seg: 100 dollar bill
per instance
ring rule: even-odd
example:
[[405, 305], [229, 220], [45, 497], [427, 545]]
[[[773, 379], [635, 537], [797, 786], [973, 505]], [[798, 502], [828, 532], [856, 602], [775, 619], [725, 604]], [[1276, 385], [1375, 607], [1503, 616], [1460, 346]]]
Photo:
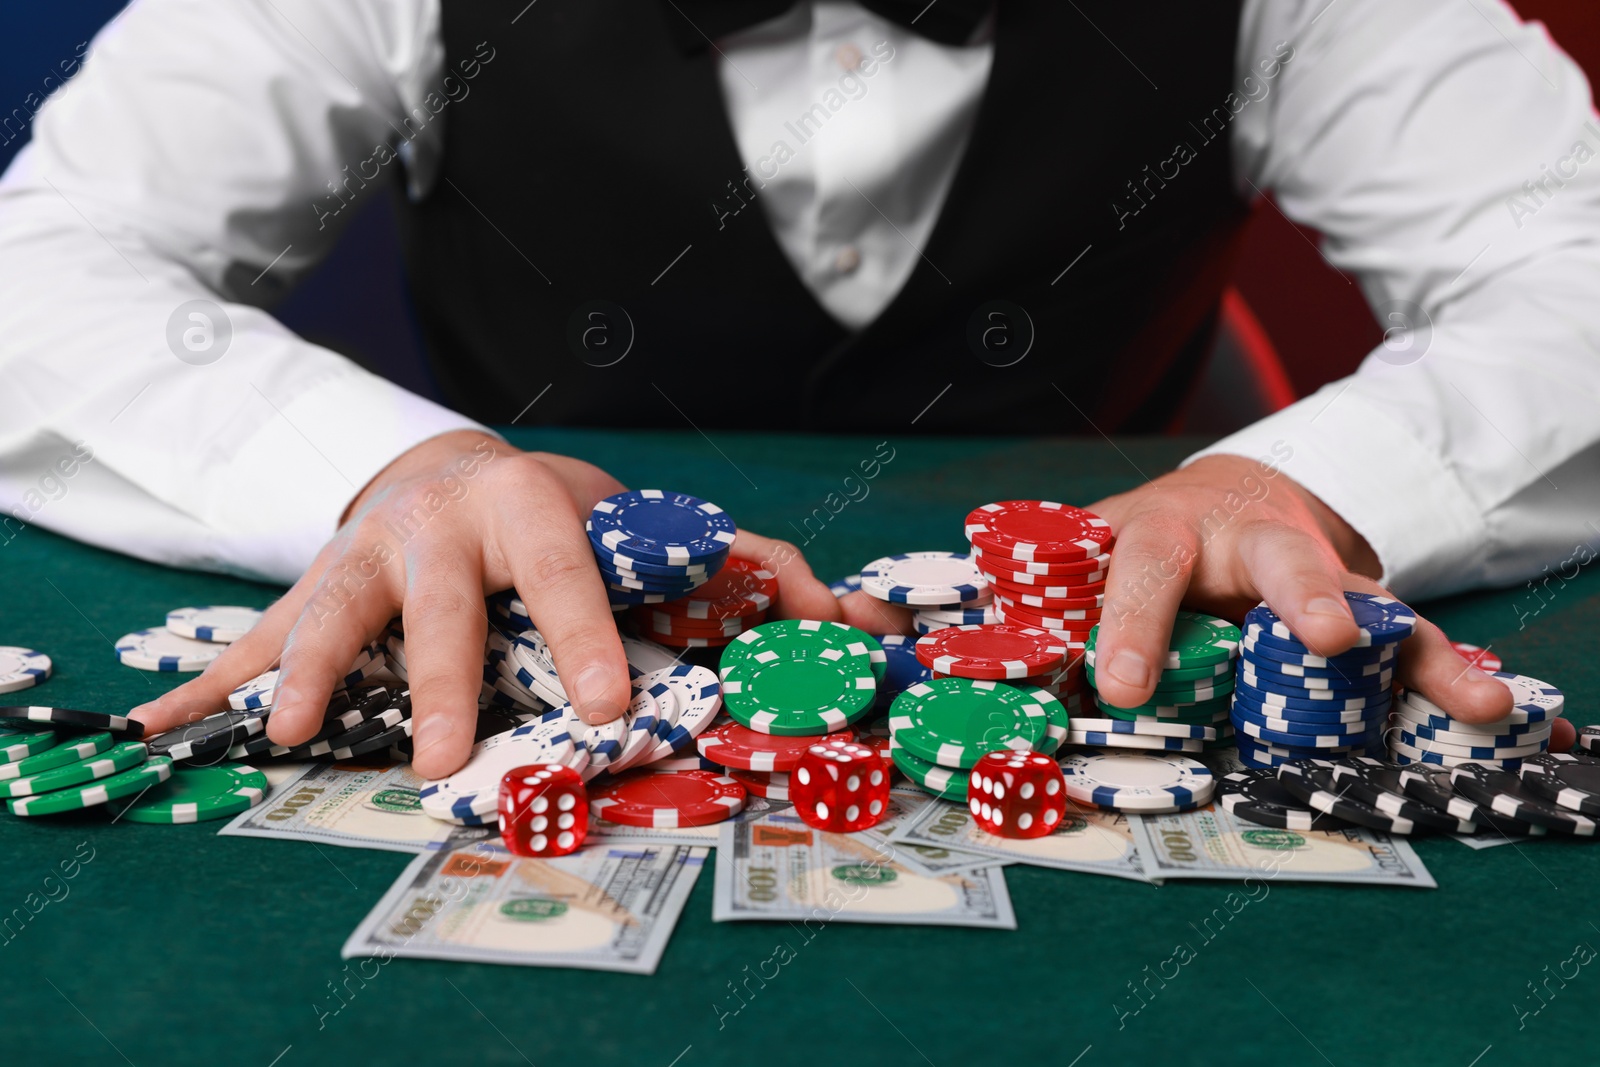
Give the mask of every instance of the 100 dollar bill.
[[1014, 929], [1016, 921], [1000, 866], [960, 871], [932, 877], [918, 873], [894, 856], [893, 848], [860, 834], [828, 833], [812, 829], [787, 809], [751, 821], [724, 824], [717, 857], [713, 917], [715, 921], [764, 920], [810, 920], [894, 924], [951, 925]]
[[457, 834], [440, 849], [417, 856], [343, 946], [342, 957], [413, 957], [534, 966], [567, 967], [649, 974], [655, 970], [709, 851], [698, 846], [591, 846], [563, 858], [535, 859], [514, 856], [496, 840], [472, 840]]
[[1142, 881], [1148, 880], [1126, 815], [1071, 805], [1059, 828], [1047, 836], [1029, 839], [1004, 838], [987, 833], [976, 822], [965, 806], [934, 800], [889, 836], [892, 845], [961, 850], [963, 854], [998, 857], [1010, 862], [1090, 873]]
[[[439, 849], [460, 826], [433, 819], [421, 809], [419, 791], [428, 781], [412, 772], [409, 762], [375, 766], [357, 763], [314, 763], [305, 765], [298, 777], [276, 785], [266, 801], [234, 818], [218, 834], [278, 838], [349, 847], [366, 848], [414, 853]], [[498, 836], [496, 828], [477, 829], [475, 837]]]

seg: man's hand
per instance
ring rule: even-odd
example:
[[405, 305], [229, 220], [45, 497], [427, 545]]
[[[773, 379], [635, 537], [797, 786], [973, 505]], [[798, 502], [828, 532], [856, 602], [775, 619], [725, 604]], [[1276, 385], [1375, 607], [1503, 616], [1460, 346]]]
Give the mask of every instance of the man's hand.
[[[1288, 477], [1243, 457], [1212, 456], [1088, 508], [1109, 521], [1117, 535], [1107, 580], [1104, 609], [1096, 644], [1096, 682], [1107, 700], [1120, 707], [1147, 703], [1159, 678], [1175, 614], [1181, 607], [1236, 619], [1264, 599], [1315, 654], [1330, 656], [1351, 649], [1360, 635], [1342, 594], [1346, 589], [1388, 595], [1373, 579], [1381, 572], [1377, 558], [1363, 538], [1322, 502]], [[1401, 683], [1422, 693], [1459, 721], [1481, 724], [1503, 718], [1511, 708], [1510, 690], [1462, 660], [1439, 628], [1420, 618], [1414, 634], [1404, 642], [1398, 674]], [[1572, 745], [1574, 729], [1562, 721], [1551, 741], [1552, 750], [1564, 751]]]
[[[266, 733], [279, 745], [300, 744], [320, 729], [332, 691], [353, 660], [398, 615], [403, 619], [414, 722], [414, 766], [425, 778], [443, 777], [463, 766], [472, 746], [487, 629], [486, 594], [516, 588], [550, 647], [564, 686], [579, 716], [591, 724], [613, 720], [625, 711], [631, 695], [627, 665], [584, 523], [596, 502], [624, 488], [594, 465], [550, 453], [524, 453], [482, 433], [463, 431], [428, 440], [390, 463], [353, 501], [339, 530], [305, 574], [244, 638], [230, 646], [200, 677], [133, 711], [152, 735], [218, 711], [234, 688], [281, 662], [282, 671]], [[780, 591], [774, 615], [839, 620], [845, 612], [793, 546], [741, 530], [730, 553], [779, 572]]]

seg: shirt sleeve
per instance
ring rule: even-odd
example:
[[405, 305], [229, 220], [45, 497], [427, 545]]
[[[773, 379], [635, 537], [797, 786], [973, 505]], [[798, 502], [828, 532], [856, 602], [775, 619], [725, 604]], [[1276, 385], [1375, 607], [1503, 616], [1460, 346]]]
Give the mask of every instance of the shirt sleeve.
[[1354, 276], [1387, 333], [1357, 372], [1198, 453], [1285, 457], [1276, 465], [1334, 509], [1370, 542], [1383, 564], [1385, 582], [1402, 595], [1427, 598], [1482, 585], [1510, 584], [1591, 555], [1600, 530], [1600, 157], [1600, 130], [1585, 76], [1536, 23], [1523, 23], [1497, 0], [1339, 1], [1247, 0], [1238, 60], [1243, 99], [1230, 135], [1242, 190], [1273, 193], [1284, 214], [1323, 232], [1322, 253], [1331, 265]]
[[362, 198], [384, 197], [391, 181], [425, 182], [438, 153], [440, 117], [432, 108], [463, 80], [442, 78], [436, 0], [229, 0], [136, 0], [96, 37], [80, 71], [39, 110], [32, 139], [0, 181], [0, 378], [7, 396], [7, 417], [0, 425], [0, 502], [7, 541], [36, 524], [81, 540], [164, 563], [292, 582], [307, 566], [356, 492], [393, 458], [428, 437], [477, 424], [365, 371], [338, 354], [300, 340], [266, 310], [323, 256]]

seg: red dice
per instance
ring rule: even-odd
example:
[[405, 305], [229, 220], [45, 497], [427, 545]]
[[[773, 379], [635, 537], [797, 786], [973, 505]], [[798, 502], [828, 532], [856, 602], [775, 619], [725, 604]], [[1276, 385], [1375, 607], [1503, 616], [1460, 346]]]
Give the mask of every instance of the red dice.
[[1049, 757], [1036, 753], [1006, 750], [985, 754], [972, 768], [967, 792], [970, 811], [981, 828], [994, 835], [1011, 838], [1035, 838], [1048, 835], [1060, 825], [1066, 805], [1063, 773], [1056, 762]]
[[882, 757], [872, 748], [853, 742], [838, 739], [813, 745], [802, 754], [799, 764], [790, 775], [789, 796], [800, 818], [817, 829], [836, 832], [850, 832], [871, 827], [881, 820], [886, 812], [890, 786]]
[[589, 806], [585, 784], [577, 772], [561, 764], [550, 763], [517, 767], [502, 776], [498, 797], [499, 828], [505, 845], [514, 854], [532, 857], [557, 857], [572, 853], [583, 844], [588, 830]]

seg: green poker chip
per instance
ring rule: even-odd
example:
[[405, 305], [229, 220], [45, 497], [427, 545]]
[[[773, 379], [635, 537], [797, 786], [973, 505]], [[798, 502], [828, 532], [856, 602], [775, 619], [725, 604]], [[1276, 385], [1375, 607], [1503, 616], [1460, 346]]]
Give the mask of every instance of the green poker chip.
[[1151, 703], [1132, 708], [1125, 708], [1111, 705], [1097, 698], [1095, 705], [1108, 716], [1131, 721], [1141, 718], [1149, 718], [1191, 724], [1208, 724], [1226, 719], [1231, 709], [1231, 694], [1220, 698], [1192, 704], [1161, 704]]
[[961, 678], [940, 678], [913, 685], [897, 696], [889, 711], [889, 727], [898, 744], [918, 758], [948, 768], [970, 768], [985, 753], [1004, 748], [1033, 751], [1047, 733], [1048, 713], [1032, 692], [994, 681], [979, 681]]
[[51, 792], [106, 778], [145, 762], [148, 755], [148, 748], [143, 742], [132, 741], [121, 743], [89, 758], [48, 769], [32, 775], [0, 781], [0, 797], [20, 797]]
[[[1236, 678], [1230, 673], [1195, 681], [1169, 683], [1164, 678], [1156, 687], [1149, 703], [1161, 705], [1171, 705], [1193, 703], [1225, 696], [1233, 692]], [[1093, 669], [1089, 667], [1086, 671], [1087, 680], [1091, 686], [1098, 688]]]
[[855, 631], [856, 638], [867, 647], [877, 685], [882, 686], [887, 675], [888, 666], [886, 653], [882, 645], [876, 638], [861, 631]]
[[891, 757], [897, 767], [918, 785], [938, 798], [961, 803], [965, 802], [970, 771], [942, 767], [919, 758], [901, 747], [891, 750]]
[[[1212, 666], [1230, 661], [1237, 656], [1242, 636], [1239, 628], [1223, 619], [1194, 612], [1178, 612], [1175, 618], [1164, 670], [1189, 669]], [[1091, 630], [1086, 643], [1086, 651], [1091, 652], [1096, 647], [1098, 625]]]
[[64, 742], [57, 736], [58, 743], [14, 762], [0, 763], [0, 782], [30, 776], [67, 764], [81, 761], [103, 752], [112, 747], [116, 740], [109, 731], [76, 737]]
[[228, 817], [253, 807], [264, 799], [268, 788], [266, 776], [261, 772], [244, 764], [225, 764], [205, 767], [177, 767], [166, 781], [156, 785], [119, 808], [119, 817], [128, 822], [162, 824], [192, 823]]
[[[1162, 671], [1158, 685], [1163, 686], [1175, 683], [1200, 681], [1210, 678], [1217, 678], [1234, 673], [1234, 664], [1230, 661], [1220, 661], [1216, 663], [1193, 667], [1168, 668]], [[1084, 656], [1086, 668], [1091, 675], [1096, 661], [1092, 641], [1088, 646]]]
[[24, 816], [59, 814], [101, 805], [113, 799], [136, 795], [153, 785], [166, 780], [172, 774], [172, 762], [169, 757], [155, 756], [132, 768], [99, 780], [38, 795], [7, 800], [7, 808], [13, 815]]
[[55, 746], [59, 737], [55, 732], [47, 730], [16, 730], [0, 727], [0, 763], [16, 762]]
[[724, 708], [732, 718], [754, 731], [777, 736], [812, 736], [839, 730], [870, 712], [878, 694], [878, 678], [869, 650], [860, 640], [864, 635], [850, 627], [786, 620], [782, 623], [762, 625], [758, 638], [733, 642], [743, 646], [733, 657], [723, 652], [721, 682]]
[[1044, 708], [1047, 722], [1044, 735], [1035, 745], [1035, 751], [1047, 755], [1053, 754], [1065, 742], [1070, 726], [1070, 718], [1068, 709], [1057, 697], [1042, 688], [1024, 687], [1023, 691], [1032, 697]]

